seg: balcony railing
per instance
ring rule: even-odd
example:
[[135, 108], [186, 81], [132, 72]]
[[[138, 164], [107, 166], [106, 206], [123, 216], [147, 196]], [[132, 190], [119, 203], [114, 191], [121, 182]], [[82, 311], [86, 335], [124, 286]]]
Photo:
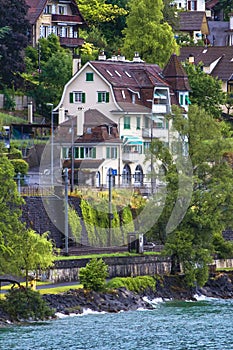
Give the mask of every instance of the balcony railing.
[[153, 138], [157, 138], [161, 139], [166, 142], [168, 141], [168, 129], [164, 128], [153, 128], [152, 133], [151, 135], [151, 130], [150, 128], [145, 128], [143, 129], [142, 130], [142, 137], [147, 138], [151, 138], [152, 135]]
[[71, 23], [75, 25], [77, 24], [82, 25], [83, 23], [83, 21], [80, 16], [76, 15], [64, 15], [56, 14], [52, 14], [52, 22], [68, 23], [71, 24]]
[[140, 154], [136, 152], [129, 153], [123, 152], [122, 155], [122, 161], [133, 162], [138, 162], [140, 157]]
[[84, 43], [84, 39], [80, 38], [75, 38], [63, 37], [59, 37], [61, 47], [62, 46], [71, 47], [75, 47], [82, 46]]

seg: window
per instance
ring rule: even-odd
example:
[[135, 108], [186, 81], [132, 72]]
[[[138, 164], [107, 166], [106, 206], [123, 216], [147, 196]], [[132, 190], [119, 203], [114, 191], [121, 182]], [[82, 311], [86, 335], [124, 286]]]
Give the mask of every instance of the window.
[[85, 93], [80, 91], [76, 91], [78, 92], [71, 92], [70, 95], [70, 103], [85, 103]]
[[180, 105], [182, 106], [184, 102], [183, 99], [184, 96], [180, 94]]
[[62, 153], [63, 159], [65, 159], [69, 158], [69, 148], [67, 147], [63, 147], [62, 149]]
[[94, 81], [94, 74], [92, 73], [86, 73], [86, 81]]
[[136, 120], [136, 129], [139, 130], [141, 129], [141, 124], [140, 126], [141, 122], [141, 118], [139, 117], [137, 117]]
[[52, 12], [52, 5], [46, 5], [46, 7], [44, 9], [44, 14], [51, 14]]
[[129, 116], [125, 116], [124, 119], [124, 129], [130, 129], [131, 128], [130, 125], [130, 117]]
[[101, 92], [100, 90], [98, 93], [97, 91], [98, 97], [98, 102], [101, 102], [99, 103], [103, 102], [108, 103], [109, 101], [109, 93], [104, 91]]
[[58, 14], [61, 15], [65, 15], [66, 13], [66, 7], [61, 5], [59, 5], [58, 8]]
[[144, 142], [144, 153], [146, 153], [150, 148], [150, 144], [152, 143], [148, 142]]
[[117, 157], [117, 147], [106, 147], [106, 158], [109, 159], [116, 159]]
[[149, 124], [150, 118], [146, 116], [145, 119], [145, 128], [148, 129], [149, 128]]
[[96, 158], [96, 148], [94, 147], [80, 147], [80, 151], [79, 158], [83, 159], [92, 158]]

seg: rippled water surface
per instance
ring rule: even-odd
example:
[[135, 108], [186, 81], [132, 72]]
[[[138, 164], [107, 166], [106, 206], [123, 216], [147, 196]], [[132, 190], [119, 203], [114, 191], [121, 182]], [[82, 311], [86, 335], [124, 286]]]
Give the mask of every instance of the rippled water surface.
[[233, 350], [233, 336], [232, 332], [233, 310], [233, 300], [215, 300], [209, 299], [196, 302], [170, 302], [157, 304], [154, 310], [150, 311], [143, 311], [127, 312], [115, 314], [86, 314], [81, 316], [67, 317], [56, 320], [37, 324], [0, 329], [0, 349], [31, 350], [103, 350], [188, 350], [190, 349]]

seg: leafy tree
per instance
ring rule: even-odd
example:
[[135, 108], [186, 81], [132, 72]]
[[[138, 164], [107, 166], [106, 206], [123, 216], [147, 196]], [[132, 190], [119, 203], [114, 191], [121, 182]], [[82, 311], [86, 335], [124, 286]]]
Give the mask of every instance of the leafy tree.
[[[189, 152], [193, 166], [193, 191], [191, 201], [183, 220], [172, 233], [166, 235], [165, 253], [172, 255], [172, 272], [176, 272], [182, 269], [186, 276], [188, 283], [192, 285], [196, 282], [202, 286], [208, 277], [208, 264], [212, 259], [212, 255], [215, 251], [215, 247], [214, 240], [215, 234], [221, 234], [222, 230], [227, 227], [231, 227], [233, 223], [231, 213], [233, 206], [233, 198], [231, 189], [233, 185], [232, 174], [232, 169], [223, 156], [226, 151], [232, 149], [232, 140], [226, 136], [230, 136], [229, 130], [225, 123], [218, 121], [201, 109], [196, 106], [191, 106], [189, 112], [188, 129], [187, 126], [187, 120], [184, 120], [185, 127], [181, 128], [180, 119], [178, 124], [174, 117], [174, 123], [177, 129], [181, 134], [185, 131], [189, 141]], [[168, 202], [164, 212], [171, 210], [171, 206], [172, 202]], [[175, 191], [171, 191], [171, 196], [175, 200], [176, 196]]]
[[100, 291], [104, 289], [106, 283], [106, 279], [108, 276], [108, 267], [102, 259], [97, 259], [95, 258], [90, 260], [90, 262], [85, 266], [87, 267], [80, 268], [79, 273], [80, 284], [81, 282], [86, 290], [87, 289], [88, 289], [96, 291]]
[[[26, 89], [30, 91], [30, 95], [34, 98], [38, 107], [41, 106], [42, 110], [38, 108], [39, 112], [46, 114], [48, 113], [48, 109], [45, 105], [52, 102], [55, 106], [59, 102], [64, 86], [71, 77], [72, 75], [72, 56], [70, 51], [63, 49], [60, 45], [58, 37], [53, 34], [51, 34], [47, 39], [43, 38], [39, 40], [39, 44], [38, 48], [27, 47], [25, 60], [26, 64], [26, 72], [21, 76], [24, 78]], [[39, 49], [40, 63], [38, 66], [38, 51]]]
[[48, 318], [54, 315], [54, 310], [50, 309], [46, 302], [43, 299], [39, 293], [40, 292], [33, 291], [29, 289], [20, 288], [16, 288], [9, 291], [6, 296], [6, 300], [4, 301], [3, 306], [4, 310], [10, 315], [12, 321], [19, 321], [23, 319], [26, 320], [32, 319], [33, 320], [43, 320]]
[[222, 112], [221, 105], [223, 105], [225, 100], [225, 95], [222, 90], [222, 83], [219, 79], [215, 78], [208, 74], [203, 71], [202, 64], [195, 65], [187, 63], [186, 62], [185, 67], [188, 77], [191, 89], [190, 96], [191, 103], [196, 104], [200, 107], [204, 109], [208, 113], [213, 116], [219, 118]]
[[12, 270], [11, 269], [12, 265], [10, 260], [5, 258], [12, 256], [13, 252], [13, 248], [11, 243], [15, 238], [23, 229], [23, 225], [20, 219], [21, 217], [21, 207], [23, 203], [23, 200], [17, 191], [17, 187], [14, 178], [14, 167], [8, 159], [4, 154], [4, 149], [0, 147], [0, 182], [1, 186], [0, 201], [0, 264], [0, 275]]
[[126, 22], [127, 27], [122, 31], [125, 36], [122, 51], [128, 58], [132, 58], [135, 52], [139, 52], [141, 58], [147, 62], [152, 63], [156, 63], [162, 67], [166, 64], [171, 54], [178, 52], [178, 47], [176, 43], [172, 29], [168, 23], [163, 21], [163, 4], [162, 0], [151, 0], [147, 1], [143, 0], [130, 0], [128, 4], [130, 9]]
[[[26, 278], [26, 287], [28, 287], [29, 275], [32, 271], [36, 271], [39, 269], [44, 269], [52, 266], [55, 257], [54, 253], [53, 244], [48, 238], [48, 231], [41, 235], [30, 229], [24, 229], [17, 235], [15, 235], [14, 240], [11, 240], [10, 245], [12, 252], [8, 258], [11, 265], [11, 269], [14, 270], [15, 274], [20, 275], [25, 274]], [[5, 258], [7, 259], [7, 255]]]
[[0, 0], [0, 6], [1, 10], [0, 15], [0, 25], [1, 29], [0, 44], [0, 78], [1, 82], [0, 85], [3, 89], [4, 86], [16, 88], [22, 85], [22, 81], [19, 75], [25, 70], [24, 59], [24, 50], [28, 44], [30, 25], [26, 18], [27, 14], [27, 7], [24, 0]]
[[126, 15], [127, 11], [125, 11], [123, 7], [119, 7], [118, 4], [112, 4], [111, 2], [107, 3], [106, 2], [105, 0], [79, 0], [79, 8], [82, 14], [90, 26], [94, 25], [97, 26], [101, 23], [109, 22], [114, 20], [119, 16]]

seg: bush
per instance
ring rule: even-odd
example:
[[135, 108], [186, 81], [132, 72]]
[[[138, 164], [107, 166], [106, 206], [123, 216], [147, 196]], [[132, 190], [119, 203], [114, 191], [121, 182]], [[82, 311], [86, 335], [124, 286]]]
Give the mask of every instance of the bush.
[[4, 309], [10, 316], [12, 321], [29, 320], [43, 320], [48, 318], [54, 315], [54, 310], [52, 310], [42, 298], [39, 292], [24, 288], [16, 288], [9, 291], [6, 295], [6, 299], [4, 303]]
[[85, 289], [89, 289], [95, 291], [99, 291], [104, 290], [106, 283], [106, 279], [108, 276], [108, 267], [102, 259], [98, 259], [94, 258], [95, 259], [91, 259], [89, 263], [84, 267], [80, 269], [79, 274], [80, 283], [83, 284], [83, 285]]
[[154, 277], [150, 276], [138, 276], [136, 277], [125, 277], [121, 278], [117, 277], [112, 279], [112, 280], [107, 283], [107, 288], [112, 288], [116, 289], [117, 288], [124, 287], [129, 290], [132, 291], [137, 292], [137, 293], [145, 291], [148, 289], [155, 291], [156, 287], [156, 282]]
[[27, 174], [29, 166], [27, 162], [25, 160], [21, 159], [11, 159], [11, 162], [14, 167], [15, 171], [16, 174], [21, 173], [19, 174], [23, 175]]

